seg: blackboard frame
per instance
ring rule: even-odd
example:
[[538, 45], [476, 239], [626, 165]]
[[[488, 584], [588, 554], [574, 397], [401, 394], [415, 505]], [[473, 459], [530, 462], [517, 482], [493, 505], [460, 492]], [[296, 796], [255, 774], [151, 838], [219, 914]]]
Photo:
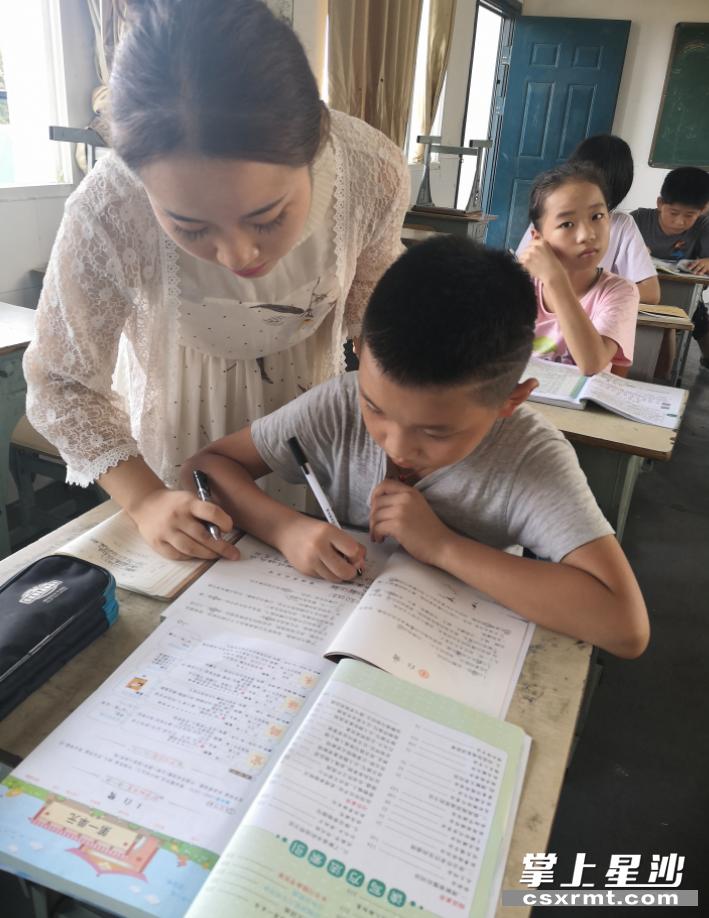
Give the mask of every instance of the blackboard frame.
[[[688, 163], [671, 163], [654, 161], [655, 150], [659, 134], [662, 126], [664, 110], [666, 101], [676, 53], [678, 37], [681, 29], [691, 27], [708, 28], [709, 23], [689, 22], [679, 22], [675, 26], [659, 108], [648, 161], [649, 166], [655, 168], [673, 169], [688, 165]], [[707, 149], [707, 163], [697, 167], [709, 170], [709, 149]], [[698, 165], [693, 163], [690, 165]]]

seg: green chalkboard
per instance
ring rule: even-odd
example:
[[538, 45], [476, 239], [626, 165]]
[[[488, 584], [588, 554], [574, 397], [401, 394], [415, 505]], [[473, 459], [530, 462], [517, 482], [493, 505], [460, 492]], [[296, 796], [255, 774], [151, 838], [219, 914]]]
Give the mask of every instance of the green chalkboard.
[[665, 168], [675, 168], [679, 166], [693, 166], [709, 169], [709, 23], [695, 23], [683, 22], [676, 25], [649, 161], [650, 166]]

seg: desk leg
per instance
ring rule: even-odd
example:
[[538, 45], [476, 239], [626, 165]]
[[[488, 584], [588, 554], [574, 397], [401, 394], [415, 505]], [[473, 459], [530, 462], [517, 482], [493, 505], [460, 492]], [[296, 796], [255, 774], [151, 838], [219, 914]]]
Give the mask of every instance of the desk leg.
[[664, 333], [664, 329], [658, 327], [637, 325], [633, 358], [633, 363], [629, 369], [628, 375], [629, 379], [648, 382], [652, 381]]
[[22, 371], [22, 351], [16, 351], [0, 356], [0, 560], [10, 554], [10, 544], [6, 505], [9, 470], [10, 439], [16, 425], [25, 411], [26, 385]]
[[573, 443], [581, 467], [588, 480], [592, 492], [601, 510], [615, 530], [618, 543], [622, 542], [623, 534], [633, 490], [637, 479], [642, 461], [642, 457], [580, 443]]
[[[701, 284], [688, 284], [659, 278], [661, 291], [661, 301], [662, 305], [674, 306], [684, 309], [691, 320], [701, 298], [703, 288]], [[685, 331], [681, 333], [674, 364], [668, 385], [675, 386], [680, 386], [692, 337], [691, 331]]]
[[[682, 337], [673, 374], [675, 379], [670, 379], [670, 385], [681, 386], [683, 376], [687, 359], [693, 336], [690, 331], [685, 331]], [[701, 301], [703, 289], [702, 285], [697, 284], [692, 287], [692, 296], [689, 302], [686, 310], [690, 319], [692, 319], [697, 308]]]

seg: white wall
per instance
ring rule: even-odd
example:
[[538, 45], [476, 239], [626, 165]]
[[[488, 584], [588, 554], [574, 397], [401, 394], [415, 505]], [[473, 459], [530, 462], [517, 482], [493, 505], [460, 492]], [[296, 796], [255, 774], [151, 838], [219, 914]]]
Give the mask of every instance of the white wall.
[[[53, 185], [24, 187], [0, 186], [0, 301], [36, 309], [42, 279], [31, 271], [46, 265], [62, 217], [65, 199], [72, 192], [74, 185]], [[66, 107], [69, 126], [84, 127], [91, 118], [90, 93], [97, 81], [93, 61], [93, 30], [86, 0], [61, 0], [62, 47], [66, 77]], [[75, 182], [82, 174], [76, 169]]]
[[632, 22], [613, 129], [614, 133], [624, 138], [632, 149], [635, 165], [635, 182], [621, 209], [630, 211], [640, 206], [653, 207], [667, 170], [648, 167], [648, 161], [675, 25], [684, 21], [709, 21], [709, 1], [701, 0], [595, 0], [586, 3], [582, 0], [524, 0], [523, 15], [568, 17], [573, 18], [628, 19]]

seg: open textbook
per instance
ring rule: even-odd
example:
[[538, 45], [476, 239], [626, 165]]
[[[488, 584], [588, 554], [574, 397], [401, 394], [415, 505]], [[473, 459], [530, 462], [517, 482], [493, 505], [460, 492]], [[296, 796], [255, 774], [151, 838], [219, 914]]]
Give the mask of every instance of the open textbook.
[[677, 261], [662, 260], [653, 257], [652, 262], [657, 272], [661, 274], [669, 274], [679, 276], [694, 276], [692, 271], [688, 267], [693, 263], [693, 259], [681, 259]]
[[[173, 599], [214, 562], [197, 559], [181, 560], [167, 559], [149, 546], [140, 534], [137, 525], [125, 511], [121, 510], [76, 538], [55, 552], [80, 558], [103, 567], [113, 574], [118, 587], [160, 599]], [[223, 536], [227, 541], [234, 542], [238, 534], [234, 531]]]
[[641, 423], [673, 429], [678, 427], [686, 390], [623, 378], [604, 371], [589, 377], [583, 375], [577, 367], [531, 357], [520, 382], [533, 377], [539, 381], [539, 387], [532, 392], [529, 400], [579, 410], [585, 409], [588, 401], [592, 401], [621, 416]]
[[[495, 908], [530, 743], [520, 729], [445, 697], [444, 684], [472, 704], [489, 689], [501, 710], [529, 639], [527, 624], [442, 572], [372, 545], [363, 583], [335, 585], [301, 576], [264, 543], [244, 539], [241, 562], [218, 562], [176, 602], [170, 615], [124, 664], [0, 784], [0, 862], [51, 887], [131, 918], [182, 918], [210, 873], [210, 880], [190, 910], [190, 918], [250, 917], [284, 910], [342, 916], [367, 909], [384, 918], [414, 904], [424, 916], [491, 915]], [[341, 654], [353, 647], [407, 672], [405, 681], [351, 659], [336, 665], [321, 655], [331, 647]]]

